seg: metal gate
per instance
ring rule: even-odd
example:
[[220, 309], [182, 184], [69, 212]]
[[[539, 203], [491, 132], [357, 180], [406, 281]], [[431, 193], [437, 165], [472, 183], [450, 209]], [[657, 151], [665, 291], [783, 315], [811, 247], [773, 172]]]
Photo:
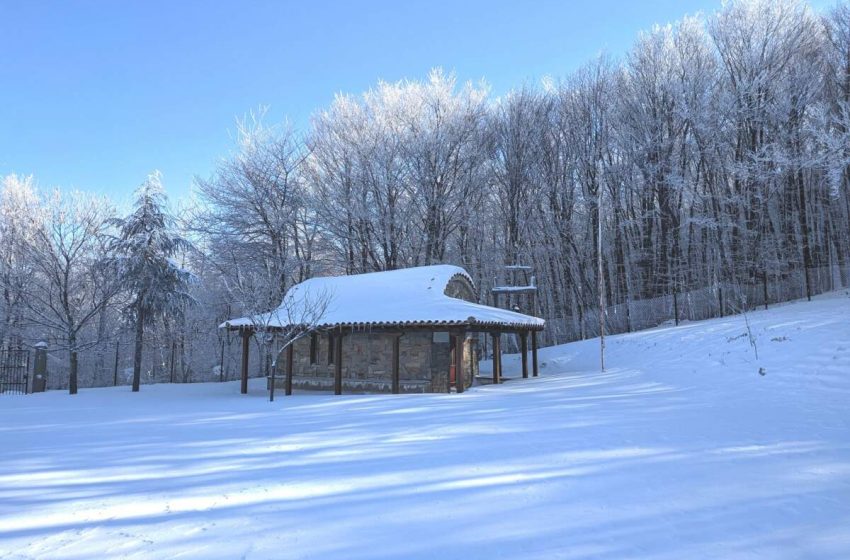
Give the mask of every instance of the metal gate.
[[9, 349], [5, 350], [0, 350], [0, 394], [26, 394], [28, 388], [29, 354], [28, 350], [18, 349]]

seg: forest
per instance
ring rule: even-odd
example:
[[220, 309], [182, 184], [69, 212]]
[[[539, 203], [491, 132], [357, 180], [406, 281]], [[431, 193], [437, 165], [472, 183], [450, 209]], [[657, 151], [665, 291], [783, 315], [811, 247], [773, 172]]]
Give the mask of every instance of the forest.
[[[235, 144], [210, 176], [196, 178], [191, 197], [168, 203], [159, 172], [141, 178], [133, 208], [122, 209], [100, 195], [40, 186], [34, 176], [8, 175], [0, 180], [0, 348], [29, 348], [43, 340], [49, 347], [49, 387], [71, 389], [117, 384], [227, 380], [238, 376], [238, 338], [216, 327], [224, 320], [273, 309], [290, 286], [307, 278], [447, 263], [466, 267], [477, 284], [481, 303], [492, 303], [490, 287], [503, 282], [505, 265], [531, 265], [539, 291], [533, 312], [548, 321], [541, 341], [548, 345], [598, 336], [600, 305], [605, 309], [606, 332], [625, 332], [662, 324], [727, 315], [850, 286], [850, 2], [823, 13], [792, 0], [739, 0], [726, 3], [718, 11], [647, 30], [622, 57], [601, 55], [573, 72], [495, 96], [486, 83], [461, 83], [453, 74], [435, 68], [425, 79], [378, 83], [363, 94], [338, 94], [332, 104], [315, 112], [306, 130], [268, 121], [262, 108], [237, 121]], [[257, 336], [253, 375], [264, 375], [275, 353], [273, 341]]]

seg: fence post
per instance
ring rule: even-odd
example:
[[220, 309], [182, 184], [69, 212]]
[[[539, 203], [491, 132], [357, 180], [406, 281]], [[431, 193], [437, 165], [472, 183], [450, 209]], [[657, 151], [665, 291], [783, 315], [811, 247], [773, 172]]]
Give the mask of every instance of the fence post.
[[35, 359], [31, 391], [33, 393], [46, 391], [47, 375], [47, 351], [48, 347], [47, 343], [42, 341], [35, 344]]
[[674, 288], [672, 296], [673, 296], [674, 319], [674, 323], [677, 327], [679, 324], [679, 314], [678, 297], [677, 292]]
[[113, 386], [117, 386], [118, 382], [118, 376], [119, 354], [119, 340], [116, 340], [115, 347], [115, 358], [114, 362], [113, 381]]

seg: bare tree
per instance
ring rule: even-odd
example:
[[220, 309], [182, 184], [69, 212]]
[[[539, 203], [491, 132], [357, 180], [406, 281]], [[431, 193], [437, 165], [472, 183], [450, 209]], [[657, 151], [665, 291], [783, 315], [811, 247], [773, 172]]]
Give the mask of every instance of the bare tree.
[[192, 221], [193, 231], [204, 239], [207, 253], [216, 255], [222, 273], [227, 274], [227, 270], [239, 270], [246, 274], [249, 268], [258, 269], [251, 274], [255, 278], [266, 278], [269, 283], [264, 290], [268, 297], [268, 308], [278, 302], [292, 281], [293, 274], [303, 263], [295, 262], [294, 253], [302, 240], [297, 224], [303, 197], [300, 181], [301, 168], [307, 154], [304, 144], [289, 126], [269, 127], [263, 123], [262, 112], [239, 121], [238, 130], [238, 153], [222, 162], [214, 176], [210, 180], [197, 179], [202, 204]]
[[24, 249], [26, 257], [33, 268], [34, 273], [27, 283], [26, 300], [31, 321], [57, 335], [63, 349], [68, 352], [69, 380], [69, 394], [76, 394], [78, 389], [78, 354], [80, 350], [97, 342], [96, 340], [81, 340], [80, 333], [102, 312], [119, 290], [120, 282], [110, 259], [103, 252], [105, 238], [112, 209], [105, 201], [77, 193], [65, 194], [57, 190], [46, 200], [44, 212], [37, 221], [38, 225]]

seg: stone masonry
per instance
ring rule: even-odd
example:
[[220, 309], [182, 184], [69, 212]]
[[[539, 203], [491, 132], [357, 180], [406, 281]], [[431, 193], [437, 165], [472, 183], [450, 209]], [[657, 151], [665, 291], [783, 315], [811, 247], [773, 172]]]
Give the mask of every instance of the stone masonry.
[[[400, 339], [400, 392], [447, 392], [451, 359], [451, 344], [448, 331], [413, 330], [404, 333]], [[392, 356], [394, 335], [376, 329], [376, 332], [362, 331], [346, 334], [342, 339], [342, 375], [344, 392], [390, 392], [392, 385]], [[294, 342], [293, 390], [332, 390], [334, 375], [334, 354], [331, 350], [329, 333], [318, 333], [306, 336]], [[469, 387], [478, 374], [477, 338], [466, 336], [462, 349], [465, 387]], [[446, 295], [474, 302], [474, 288], [464, 276], [458, 275], [450, 280], [445, 291]], [[284, 388], [286, 359], [279, 359], [275, 387]], [[311, 343], [315, 343], [315, 351], [311, 357]]]
[[[395, 335], [378, 332], [356, 332], [343, 336], [342, 341], [342, 375], [344, 392], [390, 392], [392, 380], [392, 340]], [[446, 392], [451, 357], [450, 344], [444, 335], [428, 331], [405, 332], [400, 339], [400, 392]], [[298, 390], [330, 390], [333, 386], [334, 367], [328, 333], [318, 333], [315, 338], [316, 345], [315, 362], [311, 363], [311, 336], [306, 336], [294, 343], [293, 389]], [[475, 357], [476, 339], [470, 338], [465, 340], [463, 347], [463, 357], [465, 388], [470, 386], [478, 369]], [[279, 359], [276, 375], [276, 387], [282, 388], [284, 383], [286, 359]]]

